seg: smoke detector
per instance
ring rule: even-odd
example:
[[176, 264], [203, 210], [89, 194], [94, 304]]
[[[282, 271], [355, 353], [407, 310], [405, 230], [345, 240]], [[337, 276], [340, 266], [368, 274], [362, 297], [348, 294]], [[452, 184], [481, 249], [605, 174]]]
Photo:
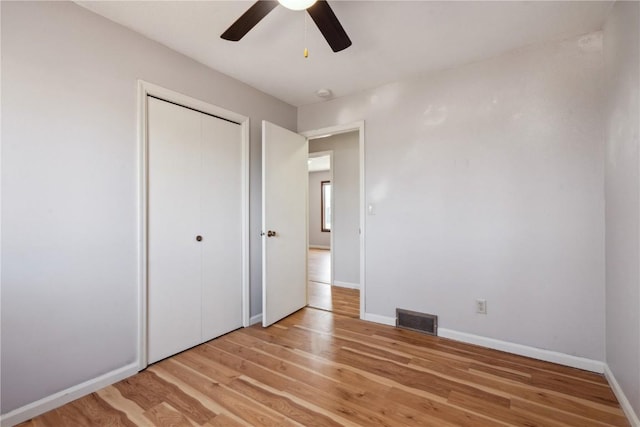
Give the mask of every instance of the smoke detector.
[[324, 88], [322, 89], [318, 89], [315, 93], [318, 97], [326, 99], [332, 96], [332, 91], [329, 89]]

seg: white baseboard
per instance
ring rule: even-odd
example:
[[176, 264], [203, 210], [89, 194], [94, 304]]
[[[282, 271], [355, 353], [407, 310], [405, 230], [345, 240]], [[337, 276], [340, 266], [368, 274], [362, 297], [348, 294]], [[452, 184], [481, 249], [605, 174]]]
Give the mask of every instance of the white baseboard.
[[136, 362], [80, 384], [76, 385], [14, 410], [0, 416], [0, 425], [3, 427], [10, 427], [25, 421], [70, 402], [76, 399], [101, 389], [137, 373], [138, 371], [138, 363]]
[[345, 282], [334, 280], [333, 285], [334, 286], [352, 289], [360, 289], [360, 284], [356, 283]]
[[311, 245], [311, 243], [308, 247], [311, 249], [317, 249], [330, 250], [330, 246], [318, 245]]
[[632, 427], [640, 427], [640, 419], [634, 410], [632, 406], [616, 379], [613, 373], [606, 363], [604, 369], [604, 374], [625, 414]]
[[262, 321], [262, 313], [255, 315], [250, 318], [250, 325], [252, 325], [263, 322]]
[[363, 319], [364, 320], [391, 326], [395, 326], [396, 319], [393, 317], [383, 316], [375, 314], [367, 313], [365, 311]]
[[550, 362], [598, 373], [604, 373], [604, 362], [571, 355], [563, 353], [500, 340], [466, 333], [443, 328], [438, 328], [438, 336], [490, 348], [536, 359]]
[[[514, 343], [452, 330], [444, 328], [438, 328], [438, 336], [502, 351], [510, 353], [568, 366], [603, 374], [605, 367], [604, 362], [575, 356], [562, 353]], [[368, 313], [365, 313], [364, 320], [394, 326], [396, 318]]]

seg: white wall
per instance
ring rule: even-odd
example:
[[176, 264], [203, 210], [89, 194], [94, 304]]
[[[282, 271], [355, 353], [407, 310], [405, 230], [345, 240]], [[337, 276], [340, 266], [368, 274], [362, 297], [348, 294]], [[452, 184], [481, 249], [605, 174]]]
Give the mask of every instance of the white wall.
[[[376, 215], [366, 217], [366, 313], [391, 318], [396, 306], [440, 315], [440, 327], [593, 359], [604, 360], [604, 161], [601, 114], [603, 63], [600, 33], [527, 49], [468, 65], [378, 87], [355, 95], [302, 107], [298, 111], [298, 131], [303, 131], [365, 120], [366, 202], [375, 206]], [[474, 299], [485, 298], [488, 302], [488, 315], [475, 314]]]
[[330, 181], [331, 179], [329, 171], [323, 171], [319, 172], [309, 172], [309, 245], [330, 248], [330, 239], [331, 233], [321, 231], [321, 181]]
[[258, 313], [261, 307], [260, 276], [260, 120], [265, 119], [294, 130], [296, 122], [296, 109], [69, 2], [2, 2], [2, 310], [1, 327], [2, 414], [134, 362], [137, 348], [138, 270], [138, 170], [136, 100], [137, 79], [142, 79], [251, 117], [251, 264], [252, 314]]
[[640, 126], [639, 122], [640, 60], [639, 56], [640, 6], [638, 2], [616, 2], [605, 25], [604, 49], [606, 62], [607, 94], [605, 113], [606, 123], [606, 288], [606, 353], [607, 363], [636, 412], [640, 415], [640, 207], [639, 203], [640, 187], [639, 140]]
[[332, 189], [334, 199], [332, 232], [333, 236], [334, 280], [338, 285], [356, 286], [360, 284], [359, 273], [360, 264], [359, 207], [359, 137], [358, 132], [349, 132], [329, 137], [309, 140], [309, 152], [333, 151], [333, 185]]

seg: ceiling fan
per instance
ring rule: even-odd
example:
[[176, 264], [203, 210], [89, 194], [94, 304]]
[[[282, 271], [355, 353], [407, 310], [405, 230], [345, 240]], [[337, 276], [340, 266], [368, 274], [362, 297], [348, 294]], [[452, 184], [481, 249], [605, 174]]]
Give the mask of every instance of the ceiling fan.
[[325, 0], [258, 0], [225, 31], [221, 36], [222, 39], [233, 41], [238, 41], [243, 37], [270, 12], [279, 4], [293, 10], [306, 10], [309, 14], [324, 37], [334, 52], [338, 52], [349, 47], [352, 43], [330, 6]]

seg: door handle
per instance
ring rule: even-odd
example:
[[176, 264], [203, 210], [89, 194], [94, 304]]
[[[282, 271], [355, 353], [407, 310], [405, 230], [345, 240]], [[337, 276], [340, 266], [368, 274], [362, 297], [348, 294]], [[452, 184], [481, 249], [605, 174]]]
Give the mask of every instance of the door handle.
[[267, 237], [274, 237], [276, 236], [276, 232], [271, 230], [268, 230], [267, 233]]

